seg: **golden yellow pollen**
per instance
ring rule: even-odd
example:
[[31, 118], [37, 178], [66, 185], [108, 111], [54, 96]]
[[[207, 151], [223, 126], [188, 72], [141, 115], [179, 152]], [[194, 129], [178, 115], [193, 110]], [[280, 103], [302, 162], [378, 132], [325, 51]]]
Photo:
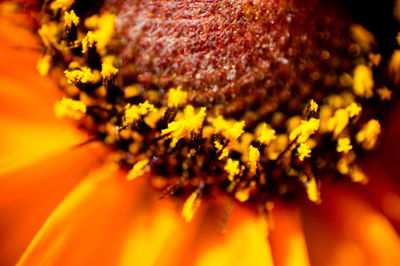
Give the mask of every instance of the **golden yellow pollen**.
[[362, 108], [355, 103], [354, 102], [352, 103], [348, 106], [347, 105], [346, 110], [348, 113], [349, 118], [352, 118], [359, 115], [361, 113], [362, 109]]
[[65, 70], [64, 73], [67, 79], [69, 84], [80, 82], [83, 83], [87, 83], [92, 81], [95, 77], [92, 73], [90, 68], [86, 67], [83, 67], [79, 70], [74, 70], [68, 71], [70, 70]]
[[379, 89], [378, 88], [377, 92], [379, 96], [382, 101], [387, 101], [391, 99], [392, 95], [392, 91], [387, 88], [388, 87], [384, 87]]
[[320, 120], [315, 118], [311, 118], [308, 120], [302, 120], [300, 125], [295, 128], [290, 134], [289, 137], [290, 141], [293, 141], [297, 139], [297, 143], [303, 143], [312, 135], [319, 129], [320, 124]]
[[112, 65], [112, 63], [108, 61], [107, 61], [102, 64], [102, 69], [101, 74], [103, 78], [104, 79], [108, 79], [114, 76], [118, 73], [118, 69]]
[[361, 48], [365, 51], [371, 50], [371, 48], [376, 41], [374, 35], [369, 31], [359, 24], [353, 24], [350, 29], [353, 37]]
[[311, 157], [311, 150], [308, 144], [304, 143], [300, 143], [299, 147], [297, 148], [298, 156], [300, 160], [301, 161], [302, 161], [307, 157]]
[[361, 130], [357, 133], [356, 138], [356, 139], [358, 143], [362, 143], [362, 147], [367, 150], [373, 149], [378, 139], [378, 137], [381, 131], [381, 127], [379, 122], [377, 120], [373, 119], [372, 119], [365, 124]]
[[337, 148], [337, 152], [342, 152], [347, 153], [353, 148], [352, 145], [350, 145], [351, 142], [349, 138], [345, 137], [346, 138], [339, 138], [338, 141]]
[[184, 218], [186, 222], [190, 222], [193, 218], [195, 213], [200, 206], [201, 202], [200, 195], [200, 191], [198, 188], [196, 191], [191, 194], [185, 202], [182, 211], [182, 215]]
[[268, 145], [272, 142], [271, 141], [276, 139], [276, 133], [274, 129], [268, 128], [267, 124], [265, 123], [263, 123], [261, 127], [261, 133], [258, 139], [259, 142], [263, 144]]
[[206, 115], [206, 108], [204, 107], [200, 108], [200, 110], [196, 115], [193, 105], [187, 105], [184, 111], [183, 117], [175, 121], [169, 123], [167, 129], [162, 130], [162, 136], [168, 136], [168, 138], [172, 138], [171, 146], [174, 147], [179, 140], [185, 137], [192, 132], [199, 133], [200, 130], [203, 124], [204, 119]]
[[126, 126], [133, 123], [137, 121], [145, 115], [152, 111], [153, 111], [154, 107], [153, 105], [148, 103], [148, 101], [143, 102], [145, 103], [141, 103], [138, 105], [133, 105], [129, 104], [125, 107], [125, 111], [124, 116], [123, 125]]
[[95, 36], [94, 39], [97, 44], [98, 51], [101, 55], [105, 55], [107, 51], [106, 47], [111, 40], [114, 34], [115, 24], [115, 15], [110, 13], [105, 13], [99, 17], [98, 15], [95, 15], [86, 19], [84, 24], [88, 28], [93, 29], [93, 33], [92, 37]]
[[230, 157], [227, 161], [226, 165], [225, 165], [224, 169], [228, 174], [228, 179], [231, 181], [233, 181], [235, 176], [239, 175], [240, 174], [239, 161], [235, 160], [232, 160]]
[[368, 67], [364, 65], [359, 65], [355, 68], [354, 72], [353, 83], [353, 88], [355, 95], [360, 96], [367, 98], [371, 98], [373, 95], [373, 91], [374, 83], [372, 70]]
[[178, 107], [186, 103], [187, 99], [187, 93], [186, 91], [182, 91], [182, 86], [179, 86], [175, 89], [170, 89], [168, 93], [168, 106], [171, 107]]
[[144, 175], [144, 174], [150, 170], [149, 166], [148, 168], [149, 159], [145, 159], [136, 163], [133, 167], [129, 172], [126, 178], [129, 181], [133, 180]]
[[78, 101], [66, 98], [63, 98], [61, 101], [56, 103], [54, 107], [55, 115], [58, 118], [69, 117], [78, 120], [82, 118], [86, 112], [86, 106], [80, 101]]
[[88, 48], [92, 48], [96, 42], [96, 38], [92, 31], [88, 31], [87, 35], [83, 38], [82, 43], [82, 52], [83, 54], [87, 53], [88, 49]]
[[61, 9], [66, 10], [70, 8], [75, 1], [76, 0], [55, 0], [50, 4], [50, 8], [55, 11], [58, 11], [56, 10]]
[[309, 104], [311, 106], [309, 107], [311, 112], [316, 112], [318, 111], [318, 107], [319, 107], [317, 103], [312, 99]]
[[400, 82], [400, 51], [399, 49], [394, 51], [391, 58], [389, 62], [389, 75], [392, 82], [396, 85], [398, 85]]
[[46, 55], [39, 59], [36, 66], [38, 71], [41, 76], [43, 76], [47, 75], [50, 69], [52, 57], [50, 55]]
[[250, 172], [254, 175], [256, 174], [260, 157], [260, 152], [258, 149], [251, 145], [249, 148], [249, 160]]
[[75, 14], [74, 10], [69, 11], [71, 12], [66, 11], [64, 15], [65, 28], [66, 27], [67, 27], [71, 28], [73, 24], [74, 25], [77, 26], [79, 23], [79, 17]]
[[334, 116], [329, 119], [328, 124], [328, 129], [331, 131], [333, 131], [333, 135], [335, 139], [343, 130], [348, 125], [349, 121], [349, 112], [345, 109], [340, 109], [335, 112]]

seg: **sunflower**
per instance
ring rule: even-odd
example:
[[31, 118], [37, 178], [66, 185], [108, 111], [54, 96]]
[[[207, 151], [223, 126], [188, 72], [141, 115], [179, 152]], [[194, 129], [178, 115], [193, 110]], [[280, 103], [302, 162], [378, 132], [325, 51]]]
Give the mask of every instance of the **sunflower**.
[[[281, 52], [288, 58], [265, 58], [276, 65], [272, 72], [279, 67], [279, 77], [262, 76], [263, 66], [242, 69], [236, 57], [228, 60], [235, 67], [201, 71], [191, 80], [184, 75], [197, 59], [198, 53], [187, 54], [187, 43], [193, 48], [202, 37], [193, 35], [186, 43], [184, 38], [160, 38], [180, 29], [164, 17], [175, 14], [177, 22], [187, 20], [181, 8], [175, 13], [165, 6], [139, 1], [106, 1], [105, 7], [93, 1], [54, 0], [41, 3], [34, 1], [7, 2], [1, 5], [0, 116], [0, 194], [0, 265], [39, 265], [400, 265], [400, 190], [398, 182], [399, 129], [399, 106], [389, 100], [398, 80], [398, 56], [375, 52], [373, 35], [360, 25], [352, 25], [352, 37], [343, 37], [342, 33], [349, 24], [336, 13], [336, 7], [320, 9], [319, 0], [296, 6], [270, 3], [264, 5], [284, 10], [284, 21], [276, 16], [278, 26], [270, 26], [269, 30], [292, 30], [279, 24], [296, 20], [295, 33], [306, 25], [312, 38], [298, 51], [295, 45], [301, 45], [301, 36]], [[258, 13], [259, 3], [241, 6], [237, 21], [242, 18], [256, 28], [259, 20], [272, 21], [263, 13]], [[252, 39], [253, 31], [243, 32], [226, 24], [228, 35], [239, 33], [235, 40], [237, 49], [248, 40], [255, 46], [268, 40]], [[238, 14], [234, 5], [202, 13], [206, 21], [224, 16], [228, 19]], [[253, 76], [261, 76], [273, 85], [257, 83], [264, 90], [238, 88], [243, 76], [247, 78], [245, 85], [251, 88]], [[311, 26], [334, 27], [329, 37], [314, 34]], [[287, 85], [300, 86], [292, 98], [283, 93]], [[301, 58], [291, 70], [292, 77], [284, 66], [294, 58]], [[237, 55], [251, 56], [252, 47], [246, 46]], [[219, 64], [218, 58], [204, 56], [210, 66]], [[205, 86], [217, 78], [219, 87], [208, 90]], [[139, 52], [128, 46], [142, 35], [147, 37], [136, 42]], [[341, 70], [336, 82], [331, 80], [332, 69]], [[320, 56], [310, 65], [307, 60], [309, 53]], [[207, 35], [218, 43], [221, 31]], [[311, 12], [316, 18], [308, 19], [298, 10]], [[383, 110], [388, 103], [394, 106], [389, 115]], [[213, 56], [226, 53], [213, 46]], [[200, 18], [196, 23], [213, 32]], [[132, 24], [138, 32], [125, 34]], [[315, 45], [314, 38], [320, 38], [323, 48]], [[174, 49], [186, 52], [186, 57], [180, 57]], [[351, 53], [352, 59], [342, 55], [344, 49]], [[296, 54], [293, 58], [285, 53], [289, 50]], [[387, 121], [382, 126], [376, 118]], [[221, 0], [209, 5], [230, 2]]]

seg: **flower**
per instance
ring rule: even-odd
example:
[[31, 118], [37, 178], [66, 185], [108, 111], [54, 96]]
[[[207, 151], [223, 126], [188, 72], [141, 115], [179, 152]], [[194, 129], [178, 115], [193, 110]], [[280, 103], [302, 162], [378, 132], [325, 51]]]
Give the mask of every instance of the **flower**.
[[[398, 106], [389, 121], [386, 142], [379, 154], [363, 162], [370, 182], [365, 185], [337, 181], [332, 184], [322, 184], [322, 203], [317, 205], [306, 200], [299, 199], [294, 202], [274, 201], [265, 206], [270, 212], [268, 217], [223, 195], [212, 199], [203, 199], [191, 223], [186, 223], [180, 212], [186, 204], [197, 205], [195, 199], [200, 192], [196, 191], [190, 203], [179, 198], [159, 200], [159, 195], [148, 183], [146, 178], [136, 178], [131, 182], [126, 181], [127, 171], [117, 169], [107, 156], [110, 151], [99, 143], [93, 142], [83, 145], [88, 137], [67, 120], [55, 120], [53, 113], [54, 102], [62, 97], [49, 79], [39, 76], [35, 68], [39, 55], [32, 51], [39, 47], [37, 42], [26, 30], [16, 27], [7, 19], [2, 19], [0, 59], [0, 123], [2, 127], [0, 133], [1, 149], [0, 158], [1, 230], [0, 255], [2, 265], [12, 265], [19, 259], [19, 265], [142, 265], [192, 265], [342, 265], [398, 265], [400, 260], [398, 252], [400, 245], [397, 231], [400, 227], [400, 193], [397, 179], [399, 171], [396, 160], [400, 145], [398, 138], [399, 127]], [[305, 143], [309, 136], [315, 132], [315, 124], [300, 123], [303, 127], [297, 135], [305, 136], [300, 145]], [[233, 130], [229, 136], [243, 133], [243, 125], [236, 124], [238, 130]], [[235, 177], [241, 170], [232, 164], [229, 168]], [[31, 49], [15, 50], [15, 46], [27, 43]], [[157, 179], [152, 179], [153, 185], [157, 186]], [[258, 154], [251, 145], [253, 153]]]

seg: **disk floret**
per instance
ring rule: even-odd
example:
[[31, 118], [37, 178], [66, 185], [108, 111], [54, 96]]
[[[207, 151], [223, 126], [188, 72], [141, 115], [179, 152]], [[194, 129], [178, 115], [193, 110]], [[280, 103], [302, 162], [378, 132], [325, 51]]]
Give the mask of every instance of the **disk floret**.
[[[84, 13], [79, 17], [71, 7], [70, 1], [50, 1], [51, 11], [44, 18], [39, 32], [45, 48], [43, 58], [38, 66], [41, 73], [47, 72], [57, 80], [66, 97], [56, 105], [56, 115], [67, 116], [77, 120], [95, 140], [102, 141], [112, 148], [114, 161], [121, 167], [129, 168], [127, 179], [146, 178], [163, 180], [159, 186], [171, 194], [188, 196], [182, 213], [187, 220], [191, 219], [206, 191], [222, 191], [240, 201], [265, 205], [271, 199], [305, 191], [311, 201], [318, 202], [321, 179], [327, 171], [349, 177], [355, 182], [365, 182], [365, 176], [357, 165], [357, 154], [362, 150], [373, 150], [379, 140], [380, 124], [374, 117], [363, 117], [364, 106], [377, 99], [387, 99], [388, 91], [378, 92], [374, 85], [373, 72], [376, 65], [370, 49], [364, 50], [354, 60], [354, 70], [350, 73], [344, 73], [337, 79], [336, 90], [324, 90], [320, 93], [301, 98], [295, 107], [277, 103], [267, 114], [262, 108], [253, 110], [250, 105], [247, 111], [236, 114], [226, 115], [213, 105], [204, 106], [190, 102], [187, 95], [191, 88], [182, 85], [165, 89], [144, 86], [140, 80], [129, 80], [120, 76], [121, 61], [113, 39], [115, 15], [105, 10], [96, 15], [88, 16]], [[366, 45], [360, 42], [363, 31], [359, 30], [352, 46], [365, 49]]]

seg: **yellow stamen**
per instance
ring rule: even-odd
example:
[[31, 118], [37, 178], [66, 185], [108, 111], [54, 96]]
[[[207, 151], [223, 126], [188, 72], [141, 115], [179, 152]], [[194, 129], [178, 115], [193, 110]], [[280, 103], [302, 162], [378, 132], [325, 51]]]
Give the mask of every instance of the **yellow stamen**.
[[65, 27], [71, 28], [73, 24], [74, 25], [77, 26], [79, 23], [79, 17], [75, 14], [74, 10], [69, 11], [71, 12], [66, 11], [64, 15]]
[[118, 73], [118, 69], [113, 66], [111, 62], [107, 61], [105, 61], [102, 65], [102, 69], [101, 74], [103, 78], [104, 79], [108, 79], [114, 76]]
[[373, 149], [378, 139], [378, 137], [381, 131], [381, 127], [379, 122], [377, 120], [373, 119], [372, 119], [364, 125], [362, 129], [357, 133], [356, 138], [356, 139], [358, 143], [362, 143], [362, 147], [367, 150]]
[[92, 81], [95, 77], [92, 73], [89, 67], [83, 67], [79, 70], [71, 70], [73, 71], [65, 70], [64, 72], [69, 84], [80, 82], [83, 83], [87, 83]]
[[349, 118], [352, 118], [359, 115], [361, 112], [362, 108], [355, 103], [354, 102], [352, 103], [348, 106], [347, 105], [346, 110], [348, 113]]
[[153, 105], [148, 103], [148, 101], [143, 102], [145, 103], [141, 103], [138, 105], [133, 105], [129, 104], [125, 106], [125, 111], [123, 125], [126, 126], [133, 123], [137, 121], [143, 116], [147, 114], [152, 111], [153, 111], [154, 107]]
[[274, 129], [272, 129], [268, 128], [267, 124], [265, 122], [261, 127], [261, 133], [258, 139], [259, 142], [263, 144], [268, 145], [272, 142], [271, 141], [276, 139], [276, 133]]
[[260, 157], [260, 153], [258, 149], [251, 145], [249, 148], [249, 158], [250, 172], [255, 175], [257, 173], [257, 169]]
[[300, 160], [301, 161], [302, 161], [307, 157], [311, 157], [311, 150], [309, 146], [307, 145], [309, 144], [304, 143], [300, 143], [299, 147], [297, 148], [298, 156]]
[[289, 137], [290, 141], [294, 141], [297, 137], [297, 143], [302, 143], [306, 142], [308, 138], [318, 130], [320, 125], [320, 120], [315, 118], [312, 118], [308, 120], [302, 120], [300, 125], [295, 128], [290, 134]]
[[96, 42], [96, 38], [92, 31], [89, 31], [85, 37], [83, 38], [82, 43], [82, 52], [83, 54], [87, 53], [88, 49], [93, 47]]
[[240, 174], [239, 161], [235, 160], [232, 160], [230, 157], [227, 161], [226, 166], [225, 164], [224, 170], [229, 174], [228, 177], [229, 180], [232, 181], [234, 180], [234, 177]]
[[399, 49], [394, 51], [391, 58], [389, 62], [389, 75], [392, 82], [396, 85], [398, 85], [400, 82], [400, 51]]
[[55, 115], [57, 118], [70, 117], [74, 119], [78, 120], [82, 118], [86, 112], [86, 107], [82, 102], [66, 98], [63, 98], [61, 101], [56, 103], [54, 107]]
[[359, 65], [355, 68], [354, 73], [353, 84], [353, 88], [355, 95], [360, 96], [367, 98], [371, 98], [373, 96], [373, 92], [372, 90], [374, 86], [373, 74], [371, 69], [368, 67], [364, 65]]
[[187, 93], [186, 91], [182, 91], [182, 86], [179, 86], [175, 89], [170, 89], [168, 93], [168, 106], [171, 107], [178, 107], [186, 103], [187, 99]]
[[56, 10], [61, 9], [66, 10], [70, 8], [75, 1], [76, 0], [55, 0], [50, 4], [50, 8], [55, 11], [58, 11]]
[[352, 145], [350, 145], [351, 142], [349, 138], [345, 137], [346, 138], [339, 138], [338, 141], [337, 148], [337, 152], [344, 152], [345, 154], [349, 152], [353, 148]]
[[336, 138], [343, 130], [348, 125], [349, 121], [349, 112], [345, 109], [339, 109], [338, 111], [337, 109], [333, 117], [331, 117], [328, 121], [328, 129], [331, 131], [333, 131], [334, 138]]
[[309, 108], [310, 111], [313, 112], [317, 112], [318, 110], [318, 104], [312, 99], [309, 104], [310, 107]]
[[150, 170], [149, 166], [148, 168], [149, 159], [145, 159], [136, 163], [133, 167], [128, 174], [126, 179], [129, 181], [133, 180], [144, 175], [144, 174]]
[[200, 130], [203, 124], [204, 119], [206, 115], [206, 108], [204, 107], [200, 108], [200, 111], [195, 115], [194, 107], [190, 105], [187, 105], [184, 111], [183, 117], [175, 121], [169, 123], [167, 129], [162, 130], [162, 136], [168, 135], [172, 140], [171, 146], [174, 147], [179, 140], [185, 137], [192, 132], [199, 133]]
[[391, 99], [392, 95], [392, 91], [387, 88], [388, 87], [384, 87], [379, 89], [378, 88], [377, 92], [379, 96], [382, 101], [389, 100]]

